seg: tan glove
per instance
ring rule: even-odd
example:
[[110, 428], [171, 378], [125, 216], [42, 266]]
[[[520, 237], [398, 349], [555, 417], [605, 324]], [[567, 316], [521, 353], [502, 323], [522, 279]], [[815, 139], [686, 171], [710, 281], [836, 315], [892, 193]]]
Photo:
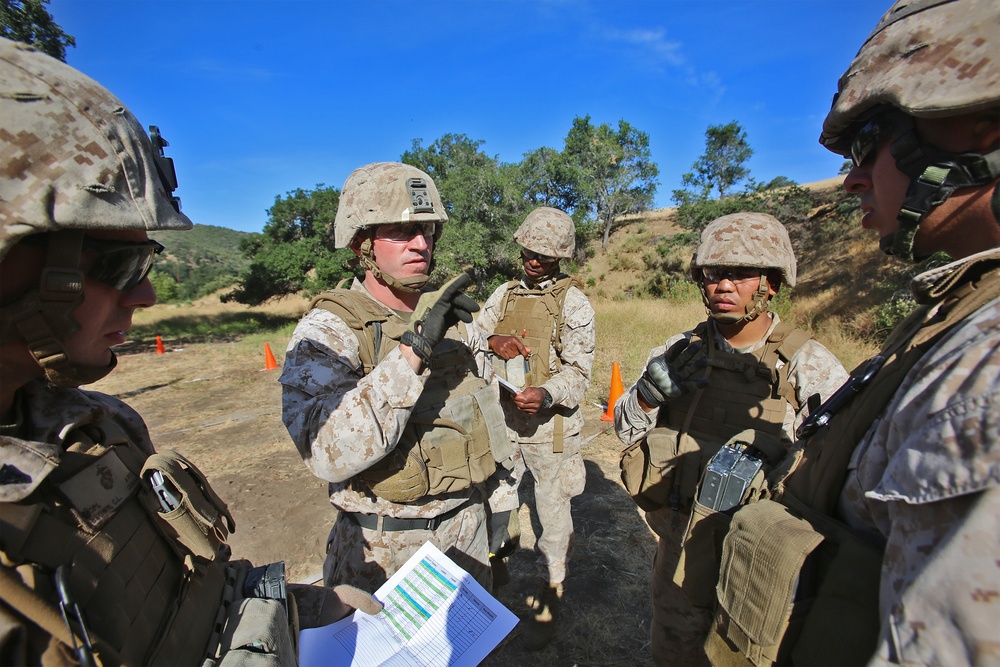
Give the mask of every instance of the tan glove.
[[288, 584], [288, 590], [293, 595], [298, 611], [300, 628], [305, 629], [328, 625], [349, 615], [356, 609], [370, 615], [377, 615], [382, 609], [382, 604], [371, 595], [353, 586], [341, 585], [331, 588], [320, 585]]

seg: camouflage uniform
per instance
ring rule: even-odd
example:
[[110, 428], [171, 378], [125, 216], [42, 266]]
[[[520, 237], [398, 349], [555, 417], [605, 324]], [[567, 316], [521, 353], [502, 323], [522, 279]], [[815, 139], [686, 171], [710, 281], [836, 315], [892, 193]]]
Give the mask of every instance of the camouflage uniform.
[[[145, 231], [190, 229], [191, 221], [180, 213], [172, 164], [154, 127], [152, 140], [121, 102], [95, 81], [28, 46], [0, 39], [0, 105], [4, 119], [0, 150], [6, 169], [0, 176], [0, 260], [4, 276], [24, 281], [5, 285], [0, 323], [4, 423], [0, 432], [0, 664], [79, 664], [85, 657], [102, 664], [183, 664], [232, 665], [252, 658], [287, 665], [296, 663], [296, 628], [328, 623], [349, 613], [338, 593], [321, 587], [288, 586], [287, 607], [272, 594], [258, 596], [243, 587], [251, 564], [231, 558], [225, 539], [236, 526], [225, 505], [194, 466], [175, 453], [155, 453], [145, 424], [138, 414], [116, 398], [77, 388], [111, 373], [116, 363], [113, 351], [96, 342], [78, 354], [68, 342], [76, 331], [102, 325], [101, 313], [114, 310], [125, 328], [135, 308], [156, 302], [147, 278], [154, 254], [163, 247], [145, 238]], [[163, 489], [172, 486], [172, 511], [150, 483], [163, 474]], [[97, 349], [111, 361], [92, 366]]]
[[[674, 575], [690, 514], [689, 508], [675, 511], [668, 507], [646, 513], [646, 520], [659, 537], [652, 575], [652, 591], [653, 617], [651, 626], [653, 658], [658, 664], [681, 665], [708, 664], [702, 646], [711, 622], [711, 610], [693, 606], [681, 588], [674, 583]], [[848, 376], [839, 360], [822, 345], [814, 340], [808, 340], [789, 361], [789, 380], [794, 384], [796, 397], [801, 408], [797, 411], [788, 402], [782, 428], [783, 439], [790, 444], [794, 438], [794, 430], [808, 414], [806, 400], [815, 393], [826, 398], [844, 383]], [[619, 400], [615, 408], [615, 427], [620, 439], [626, 444], [638, 443], [657, 423], [657, 411], [647, 413], [638, 403], [636, 386], [632, 386]], [[651, 350], [649, 359], [659, 356], [681, 339], [690, 339], [692, 331], [670, 337], [664, 345]], [[752, 353], [762, 348], [780, 320], [777, 314], [771, 312], [772, 323], [767, 333], [760, 341], [741, 351]], [[713, 321], [709, 319], [709, 327], [720, 350], [734, 351], [732, 347], [719, 332]]]
[[[919, 307], [892, 331], [881, 353], [860, 367], [838, 398], [815, 411], [825, 419], [808, 422], [800, 433], [791, 474], [770, 480], [774, 497], [749, 503], [734, 514], [725, 539], [716, 620], [705, 647], [724, 664], [785, 662], [889, 665], [1000, 664], [998, 572], [1000, 485], [1000, 251], [998, 247], [1000, 156], [1000, 60], [996, 57], [1000, 7], [990, 0], [896, 0], [865, 41], [841, 80], [819, 142], [854, 163], [844, 187], [860, 199], [866, 227], [878, 230], [883, 251], [910, 261], [939, 250], [958, 258], [949, 265], [923, 273], [910, 284]], [[788, 548], [777, 554], [759, 538], [773, 517], [781, 517], [792, 538], [778, 537]], [[764, 591], [748, 573], [747, 564], [759, 563], [765, 549], [776, 574]], [[768, 625], [749, 626], [748, 613], [770, 608], [793, 614], [798, 621], [787, 629], [788, 616], [772, 615]]]
[[[1000, 300], [994, 300], [957, 325], [911, 368], [880, 421], [876, 422], [855, 449], [839, 504], [839, 514], [850, 527], [885, 547], [879, 601], [882, 630], [875, 661], [911, 664], [957, 664], [967, 661], [993, 663], [1000, 660], [1000, 646], [995, 637], [1000, 622], [1000, 605], [995, 594], [998, 578], [995, 556], [1000, 552], [1000, 352]], [[917, 286], [941, 279], [942, 269], [916, 277]], [[1000, 259], [1000, 250], [983, 253]]]
[[[351, 484], [352, 478], [386, 456], [398, 445], [412, 410], [432, 372], [426, 369], [417, 376], [397, 348], [386, 354], [372, 373], [362, 375], [358, 338], [341, 318], [319, 307], [308, 312], [297, 326], [290, 341], [280, 381], [283, 385], [283, 420], [305, 463], [315, 475], [329, 482], [330, 501], [339, 512], [328, 541], [323, 580], [367, 587], [378, 587], [428, 539], [488, 588], [491, 582], [485, 504], [487, 498], [496, 512], [517, 507], [516, 487], [505, 482], [489, 488], [479, 484], [463, 492], [435, 496], [408, 504], [390, 502]], [[363, 528], [348, 515], [352, 513], [429, 520], [444, 516], [442, 523], [432, 529], [382, 530]], [[478, 375], [493, 382], [493, 370], [486, 358], [486, 338], [475, 323], [458, 328], [467, 347], [474, 352]], [[362, 283], [356, 280], [350, 290], [369, 295]]]
[[[579, 407], [590, 384], [595, 345], [594, 312], [585, 294], [577, 287], [569, 287], [563, 305], [563, 328], [557, 339], [550, 342], [550, 377], [542, 386], [552, 398], [554, 408], [544, 409], [533, 415], [526, 414], [517, 408], [505, 391], [501, 396], [511, 439], [517, 444], [526, 466], [535, 479], [535, 502], [542, 531], [537, 544], [551, 584], [564, 582], [573, 533], [570, 500], [584, 491], [586, 472], [580, 451], [582, 444], [580, 434], [583, 424], [583, 417]], [[479, 325], [488, 335], [494, 333], [500, 314], [499, 309], [512, 285], [506, 284], [499, 287], [487, 301], [478, 320]], [[561, 452], [553, 452], [555, 424], [554, 414], [557, 410], [562, 413], [563, 447]], [[543, 291], [554, 285], [556, 276], [533, 286], [533, 290]], [[528, 283], [522, 278], [519, 285], [528, 289]], [[539, 298], [534, 295], [517, 298]]]

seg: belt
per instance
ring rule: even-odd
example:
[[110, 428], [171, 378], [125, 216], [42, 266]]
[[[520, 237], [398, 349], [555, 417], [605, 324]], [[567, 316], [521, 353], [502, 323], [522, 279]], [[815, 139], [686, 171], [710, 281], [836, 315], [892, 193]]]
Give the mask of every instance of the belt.
[[370, 530], [378, 530], [381, 521], [381, 530], [390, 532], [410, 530], [435, 530], [445, 521], [455, 516], [469, 505], [469, 500], [461, 505], [440, 515], [429, 518], [400, 518], [391, 516], [356, 512], [343, 512], [343, 514], [362, 528]]

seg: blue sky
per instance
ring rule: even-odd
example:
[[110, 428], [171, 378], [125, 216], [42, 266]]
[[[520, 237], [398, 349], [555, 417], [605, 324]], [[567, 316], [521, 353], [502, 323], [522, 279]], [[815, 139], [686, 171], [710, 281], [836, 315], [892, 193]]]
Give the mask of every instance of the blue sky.
[[183, 210], [197, 223], [260, 232], [276, 195], [322, 183], [340, 187], [352, 169], [369, 162], [398, 159], [416, 138], [428, 145], [446, 133], [462, 133], [484, 142], [481, 149], [504, 162], [520, 162], [524, 153], [545, 145], [560, 150], [574, 117], [590, 115], [594, 123], [616, 124], [621, 118], [648, 134], [653, 159], [661, 169], [656, 207], [670, 206], [672, 192], [703, 150], [706, 127], [736, 120], [745, 128], [755, 153], [749, 164], [754, 177], [763, 181], [782, 175], [803, 183], [835, 176], [843, 160], [822, 149], [816, 140], [839, 77], [890, 2], [886, 0], [491, 0], [357, 0], [52, 0], [48, 10], [78, 45], [68, 50], [67, 61], [114, 91], [145, 125], [159, 125], [176, 165]]

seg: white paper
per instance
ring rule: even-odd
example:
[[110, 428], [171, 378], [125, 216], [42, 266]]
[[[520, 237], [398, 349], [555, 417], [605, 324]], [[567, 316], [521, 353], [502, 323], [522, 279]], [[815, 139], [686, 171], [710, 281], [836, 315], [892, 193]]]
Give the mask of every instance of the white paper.
[[515, 394], [521, 391], [518, 387], [505, 379], [497, 375], [497, 379], [501, 387], [505, 389], [510, 392]]
[[302, 630], [300, 634], [300, 667], [325, 667], [329, 665], [348, 665], [360, 667], [392, 666], [437, 667], [478, 665], [488, 654], [516, 625], [518, 618], [488, 593], [482, 586], [428, 541], [373, 596], [385, 605], [383, 611], [373, 617], [357, 610], [353, 615], [325, 627]]

